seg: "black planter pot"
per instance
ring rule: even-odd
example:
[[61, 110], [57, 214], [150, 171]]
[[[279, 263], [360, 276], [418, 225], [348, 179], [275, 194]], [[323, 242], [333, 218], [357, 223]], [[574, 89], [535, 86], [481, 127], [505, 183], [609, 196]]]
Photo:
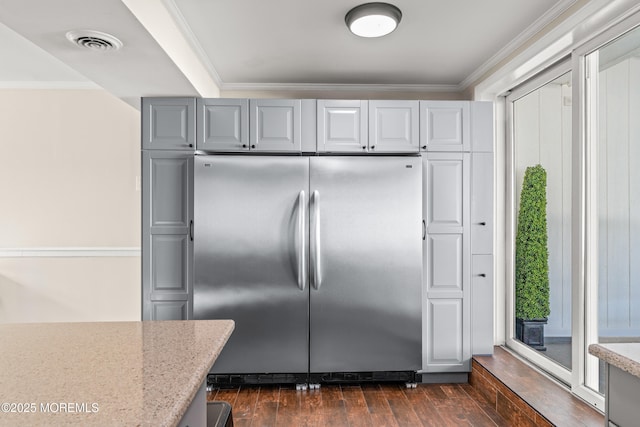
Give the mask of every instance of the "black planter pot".
[[546, 351], [546, 348], [544, 344], [544, 325], [547, 324], [547, 319], [522, 319], [516, 318], [516, 338], [525, 344], [539, 351]]

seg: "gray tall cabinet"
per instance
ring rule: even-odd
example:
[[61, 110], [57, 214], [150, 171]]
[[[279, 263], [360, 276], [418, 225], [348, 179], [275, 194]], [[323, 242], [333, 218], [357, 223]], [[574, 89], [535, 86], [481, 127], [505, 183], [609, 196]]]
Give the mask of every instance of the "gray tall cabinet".
[[143, 320], [192, 319], [192, 258], [193, 254], [192, 227], [193, 197], [192, 172], [195, 150], [210, 152], [240, 152], [369, 154], [402, 153], [421, 155], [423, 164], [423, 349], [423, 372], [428, 377], [465, 374], [471, 369], [471, 354], [492, 354], [493, 347], [493, 107], [491, 103], [463, 101], [347, 100], [288, 100], [143, 98], [142, 166], [143, 180]]
[[[420, 101], [420, 132], [423, 155], [423, 213], [425, 232], [423, 247], [423, 372], [429, 374], [455, 374], [471, 371], [471, 354], [491, 354], [493, 346], [493, 230], [493, 108], [492, 103], [460, 101]], [[423, 377], [427, 380], [440, 377], [432, 375]]]
[[192, 258], [193, 254], [192, 227], [193, 198], [192, 171], [196, 140], [195, 115], [196, 100], [192, 98], [146, 99], [142, 101], [142, 293], [142, 316], [144, 320], [183, 320], [192, 318]]

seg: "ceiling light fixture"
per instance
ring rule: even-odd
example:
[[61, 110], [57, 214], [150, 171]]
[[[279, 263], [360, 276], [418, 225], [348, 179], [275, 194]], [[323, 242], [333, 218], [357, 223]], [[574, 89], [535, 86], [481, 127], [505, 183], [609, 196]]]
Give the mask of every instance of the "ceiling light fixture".
[[394, 31], [402, 18], [402, 12], [395, 6], [387, 3], [376, 2], [359, 5], [355, 7], [348, 12], [345, 17], [345, 22], [352, 33], [361, 37], [371, 38], [384, 36]]
[[66, 38], [72, 43], [78, 46], [92, 50], [98, 51], [119, 50], [123, 45], [119, 39], [109, 34], [92, 30], [80, 30], [78, 31], [70, 31], [66, 33]]

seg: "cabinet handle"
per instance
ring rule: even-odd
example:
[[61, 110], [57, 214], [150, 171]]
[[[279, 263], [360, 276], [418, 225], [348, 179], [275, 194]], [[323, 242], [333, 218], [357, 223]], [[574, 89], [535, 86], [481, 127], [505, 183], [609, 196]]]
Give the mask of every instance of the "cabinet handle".
[[423, 233], [422, 238], [423, 242], [426, 238], [426, 223], [424, 219], [423, 218], [422, 223]]
[[372, 146], [370, 147], [372, 151], [373, 150], [375, 149], [375, 146]]
[[193, 234], [193, 220], [190, 220], [189, 227], [189, 236], [191, 241], [195, 240], [194, 239]]
[[254, 145], [251, 145], [252, 150], [253, 149], [257, 148], [256, 147], [255, 143]]
[[424, 144], [421, 148], [425, 150], [426, 150], [427, 146], [425, 145]]
[[362, 149], [365, 150], [366, 150], [366, 146], [362, 146]]
[[247, 145], [246, 144], [242, 144], [242, 148], [247, 148]]
[[481, 273], [477, 275], [480, 277], [486, 277], [486, 274], [485, 273]]
[[193, 144], [191, 143], [187, 145], [190, 147], [193, 147]]
[[479, 222], [478, 225], [482, 226], [486, 226], [486, 222]]

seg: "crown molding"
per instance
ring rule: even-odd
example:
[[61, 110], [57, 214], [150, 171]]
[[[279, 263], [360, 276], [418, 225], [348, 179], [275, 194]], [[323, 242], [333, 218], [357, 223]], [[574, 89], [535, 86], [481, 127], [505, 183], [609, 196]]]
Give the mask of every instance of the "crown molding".
[[282, 83], [222, 83], [221, 90], [226, 91], [343, 91], [366, 92], [397, 92], [401, 91], [412, 92], [459, 92], [458, 85], [417, 84], [338, 84], [304, 83], [292, 84]]
[[458, 91], [464, 91], [473, 83], [478, 80], [487, 72], [502, 61], [508, 57], [527, 41], [545, 28], [549, 24], [572, 6], [578, 0], [561, 0], [553, 7], [546, 12], [484, 63], [462, 81], [458, 86]]

